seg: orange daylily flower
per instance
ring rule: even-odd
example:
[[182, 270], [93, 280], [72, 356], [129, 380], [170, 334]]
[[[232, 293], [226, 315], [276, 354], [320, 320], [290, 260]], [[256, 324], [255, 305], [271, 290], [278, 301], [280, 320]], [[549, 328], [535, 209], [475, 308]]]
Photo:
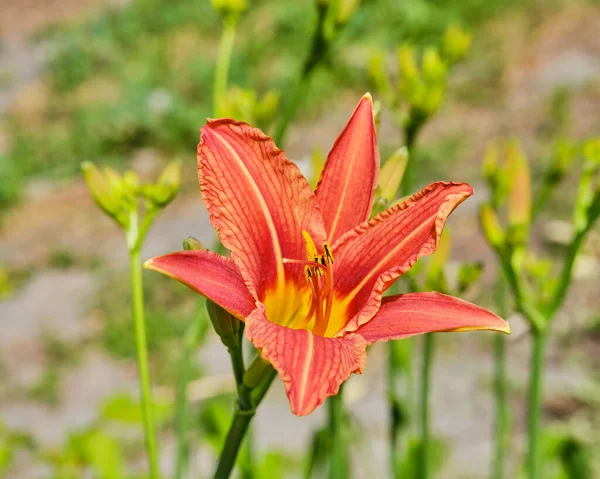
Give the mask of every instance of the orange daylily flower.
[[367, 94], [362, 99], [331, 150], [319, 183], [314, 193], [295, 164], [289, 161], [269, 137], [248, 124], [230, 119], [210, 120], [201, 130], [201, 140], [198, 146], [198, 169], [201, 192], [212, 222], [224, 246], [231, 251], [231, 259], [209, 251], [183, 251], [148, 260], [146, 266], [176, 279], [215, 302], [246, 323], [245, 335], [278, 372], [285, 385], [292, 412], [298, 415], [309, 414], [329, 396], [337, 394], [340, 386], [353, 373], [361, 373], [365, 365], [367, 344], [431, 332], [481, 330], [510, 331], [507, 323], [489, 311], [462, 300], [434, 292], [404, 294], [382, 298], [384, 291], [422, 256], [434, 253], [446, 219], [456, 206], [472, 194], [472, 188], [464, 183], [433, 183], [412, 197], [369, 220], [379, 170], [379, 155], [373, 119], [371, 97]]

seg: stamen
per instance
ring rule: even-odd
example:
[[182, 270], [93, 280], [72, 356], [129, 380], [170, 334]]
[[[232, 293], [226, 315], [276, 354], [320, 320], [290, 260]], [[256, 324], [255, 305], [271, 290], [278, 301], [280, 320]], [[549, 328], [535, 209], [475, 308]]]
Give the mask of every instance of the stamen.
[[298, 264], [307, 266], [312, 267], [319, 268], [323, 270], [327, 270], [328, 269], [327, 265], [323, 265], [320, 263], [306, 260], [302, 260], [287, 258], [283, 258], [282, 261], [285, 264]]

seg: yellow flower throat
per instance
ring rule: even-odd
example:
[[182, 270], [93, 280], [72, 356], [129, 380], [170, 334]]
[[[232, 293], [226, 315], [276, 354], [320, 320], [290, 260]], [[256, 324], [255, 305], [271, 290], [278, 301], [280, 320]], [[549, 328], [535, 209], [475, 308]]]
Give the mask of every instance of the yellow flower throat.
[[[307, 259], [303, 260], [287, 258], [282, 259], [284, 263], [304, 265], [304, 276], [311, 289], [310, 302], [303, 301], [293, 309], [293, 313], [280, 318], [279, 324], [296, 329], [308, 329], [317, 335], [325, 336], [331, 316], [334, 300], [333, 277], [333, 267], [334, 259], [327, 244], [323, 244], [323, 253], [319, 254], [311, 235], [306, 231], [301, 231], [305, 242]], [[287, 302], [296, 303], [293, 299], [288, 297]], [[284, 306], [284, 310], [289, 309]]]

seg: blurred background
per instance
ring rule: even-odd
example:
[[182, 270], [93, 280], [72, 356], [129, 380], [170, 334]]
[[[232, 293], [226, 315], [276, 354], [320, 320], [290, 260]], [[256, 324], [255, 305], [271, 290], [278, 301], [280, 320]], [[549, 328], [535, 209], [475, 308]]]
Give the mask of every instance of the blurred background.
[[[129, 166], [145, 178], [154, 178], [170, 159], [182, 160], [182, 192], [151, 228], [142, 258], [181, 249], [182, 240], [191, 234], [210, 246], [215, 238], [197, 190], [195, 152], [199, 128], [211, 114], [214, 67], [223, 23], [208, 0], [0, 0], [0, 476], [10, 478], [81, 477], [87, 463], [97, 468], [94, 477], [124, 477], [100, 471], [97, 464], [119, 464], [129, 477], [141, 477], [145, 467], [130, 309], [127, 253], [122, 232], [96, 208], [81, 178], [80, 163], [87, 160], [122, 171]], [[327, 152], [365, 90], [379, 96], [369, 78], [369, 64], [377, 51], [393, 71], [396, 45], [408, 41], [416, 47], [439, 43], [448, 25], [459, 25], [474, 35], [472, 49], [450, 75], [447, 98], [436, 117], [424, 128], [414, 160], [418, 188], [434, 180], [469, 181], [477, 193], [452, 215], [452, 261], [483, 261], [483, 279], [467, 298], [492, 308], [491, 286], [496, 276], [496, 261], [477, 229], [477, 204], [488, 197], [480, 171], [485, 146], [493, 138], [517, 138], [528, 156], [534, 175], [547, 163], [556, 138], [583, 139], [600, 133], [600, 4], [595, 1], [442, 0], [364, 0], [334, 46], [328, 62], [317, 70], [287, 138], [286, 153], [310, 173], [310, 157], [316, 149]], [[575, 285], [554, 326], [548, 359], [544, 415], [550, 451], [565, 437], [585, 445], [598, 468], [600, 445], [600, 297], [600, 239], [597, 231], [590, 236], [575, 272]], [[439, 443], [440, 478], [487, 478], [492, 454], [492, 332], [441, 336], [432, 379], [433, 431]], [[252, 0], [238, 27], [229, 80], [242, 105], [263, 98], [265, 111], [253, 109], [251, 119], [271, 133], [270, 111], [285, 103], [306, 54], [316, 15], [312, 1]], [[192, 320], [205, 312], [198, 296], [177, 283], [152, 272], [144, 272], [152, 374], [160, 426], [161, 466], [171, 472], [175, 447], [172, 412], [182, 335]], [[227, 353], [207, 322], [195, 363], [191, 388], [191, 477], [207, 477], [230, 416], [233, 387]], [[280, 382], [276, 382], [258, 413], [253, 440], [260, 477], [301, 477], [313, 432], [323, 424], [323, 410], [301, 419], [292, 416]], [[386, 459], [385, 350], [373, 347], [364, 375], [351, 378], [345, 395], [355, 420], [355, 478], [382, 473]], [[515, 315], [508, 344], [512, 426], [508, 471], [515, 478], [523, 452], [528, 343], [525, 324]], [[576, 185], [576, 178], [564, 182], [532, 236], [536, 247], [545, 252], [560, 251]], [[380, 140], [382, 159], [403, 144], [402, 134], [383, 107]]]

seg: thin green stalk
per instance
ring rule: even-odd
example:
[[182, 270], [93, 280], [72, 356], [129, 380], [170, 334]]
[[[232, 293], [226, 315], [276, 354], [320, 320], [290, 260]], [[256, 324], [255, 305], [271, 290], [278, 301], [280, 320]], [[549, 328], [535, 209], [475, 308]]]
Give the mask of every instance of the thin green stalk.
[[547, 333], [533, 330], [533, 346], [531, 355], [529, 395], [528, 399], [529, 403], [528, 408], [528, 441], [527, 470], [529, 479], [538, 479], [542, 478], [541, 471], [541, 459], [540, 455], [541, 447], [541, 439], [540, 428], [543, 392], [544, 356]]
[[421, 437], [418, 461], [417, 465], [418, 477], [421, 479], [427, 479], [429, 475], [428, 467], [429, 463], [430, 427], [429, 395], [431, 380], [431, 368], [433, 360], [434, 346], [434, 335], [430, 333], [424, 336], [423, 341], [423, 357], [421, 374], [422, 384], [420, 393], [420, 433]]
[[495, 446], [493, 466], [493, 479], [504, 479], [504, 469], [508, 426], [507, 417], [506, 373], [506, 359], [505, 348], [506, 342], [503, 335], [497, 334], [494, 337], [494, 395], [496, 411], [495, 430]]
[[219, 459], [219, 463], [214, 476], [215, 479], [228, 479], [235, 464], [239, 450], [252, 419], [255, 413], [255, 409], [245, 411], [238, 409], [235, 414]]
[[242, 409], [239, 402], [222, 450], [214, 477], [216, 479], [228, 479], [232, 471], [242, 443], [251, 421], [255, 414], [256, 410], [269, 388], [276, 374], [275, 370], [272, 368], [266, 370], [263, 379], [252, 393], [252, 406], [248, 409]]
[[223, 29], [216, 66], [213, 94], [213, 112], [215, 116], [219, 117], [223, 114], [222, 110], [223, 102], [226, 96], [229, 71], [233, 49], [237, 23], [237, 17], [233, 16], [229, 16], [224, 19], [223, 24]]
[[546, 316], [550, 319], [552, 319], [562, 304], [571, 282], [571, 278], [574, 265], [578, 252], [589, 229], [589, 228], [577, 234], [569, 246], [563, 265], [563, 267], [557, 289], [553, 296], [553, 300], [546, 312]]
[[311, 43], [311, 49], [302, 67], [296, 87], [290, 101], [285, 106], [281, 120], [277, 126], [274, 138], [275, 143], [281, 148], [283, 147], [287, 131], [291, 121], [295, 115], [300, 104], [304, 99], [308, 90], [309, 83], [312, 73], [318, 65], [325, 57], [328, 51], [329, 44], [324, 35], [324, 29], [327, 11], [327, 7], [319, 6], [318, 11], [317, 25]]
[[[400, 444], [399, 438], [400, 432], [407, 424], [407, 417], [410, 417], [412, 408], [412, 389], [411, 358], [413, 357], [414, 345], [414, 339], [408, 339], [401, 341], [389, 341], [388, 348], [387, 393], [390, 413], [389, 430], [390, 454], [390, 468], [392, 477], [401, 477], [399, 454]], [[411, 194], [413, 177], [411, 165], [414, 161], [414, 148], [420, 129], [425, 120], [412, 115], [404, 127], [405, 144], [409, 151], [409, 158], [402, 181], [401, 190], [402, 197]], [[404, 398], [400, 391], [400, 378], [405, 375], [406, 391]]]
[[331, 460], [329, 474], [329, 479], [346, 479], [349, 475], [349, 470], [347, 444], [344, 431], [344, 409], [342, 391], [341, 387], [338, 394], [329, 398], [327, 402], [329, 415], [329, 434], [331, 442]]
[[[508, 417], [506, 383], [506, 341], [504, 335], [496, 334], [494, 337], [494, 394], [496, 418], [495, 423], [495, 446], [492, 475], [493, 479], [504, 479], [505, 472], [504, 472], [506, 449], [508, 437]], [[498, 312], [501, 317], [506, 317], [506, 289], [504, 279], [500, 276], [496, 287], [497, 293]]]
[[176, 411], [177, 447], [176, 454], [175, 479], [182, 479], [185, 473], [188, 456], [187, 431], [187, 425], [189, 421], [187, 394], [187, 388], [190, 376], [192, 352], [190, 348], [184, 346], [183, 355], [181, 359], [179, 371], [179, 380], [177, 385], [176, 398]]
[[[144, 314], [144, 306], [142, 276], [142, 269], [140, 259], [140, 251], [139, 247], [134, 247], [129, 251], [130, 257], [132, 288], [133, 310], [138, 366], [140, 378], [142, 408], [146, 445], [148, 455], [149, 467], [149, 478], [154, 479], [159, 478], [158, 457], [153, 418], [151, 391], [148, 363], [147, 345]], [[132, 227], [137, 229], [137, 220]], [[137, 237], [137, 231], [131, 235]]]

